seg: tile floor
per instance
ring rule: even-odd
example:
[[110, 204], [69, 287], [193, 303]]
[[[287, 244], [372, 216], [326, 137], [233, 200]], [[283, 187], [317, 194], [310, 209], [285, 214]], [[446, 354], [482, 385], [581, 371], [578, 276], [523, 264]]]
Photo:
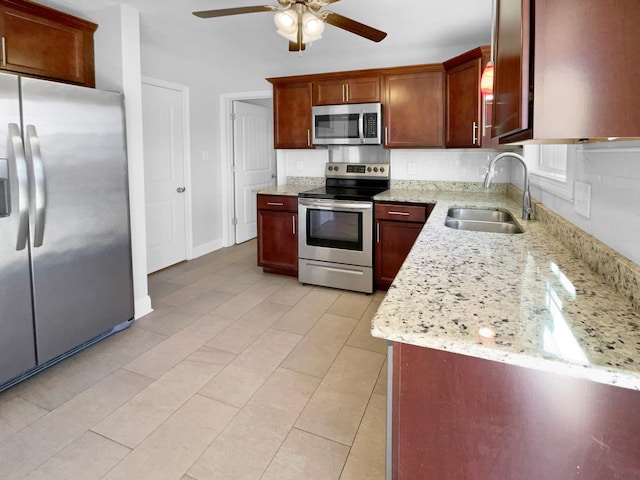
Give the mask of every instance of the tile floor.
[[383, 296], [381, 292], [370, 295], [302, 285], [293, 278], [264, 274], [256, 264], [256, 243], [251, 241], [173, 267], [151, 275], [148, 282], [155, 312], [136, 321], [134, 325], [20, 384], [0, 394], [0, 479], [59, 480], [127, 479], [208, 480], [289, 480], [372, 480], [384, 478], [384, 454], [386, 387], [386, 350], [384, 342], [369, 335], [370, 320]]

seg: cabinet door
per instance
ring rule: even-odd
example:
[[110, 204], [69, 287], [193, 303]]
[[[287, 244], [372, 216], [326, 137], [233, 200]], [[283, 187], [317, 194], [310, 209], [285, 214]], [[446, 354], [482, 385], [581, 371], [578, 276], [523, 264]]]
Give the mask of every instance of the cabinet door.
[[381, 78], [376, 76], [377, 77], [369, 77], [350, 79], [347, 84], [346, 89], [347, 99], [348, 103], [375, 103], [380, 102], [380, 90]]
[[443, 71], [426, 71], [422, 72], [393, 74], [385, 76], [385, 107], [384, 111], [385, 123], [385, 146], [393, 148], [434, 147], [444, 147], [443, 118]]
[[533, 99], [532, 68], [533, 56], [530, 47], [531, 20], [530, 13], [530, 0], [496, 0], [496, 30], [493, 122], [492, 137], [501, 137], [517, 135], [522, 136], [512, 140], [531, 138], [533, 122]]
[[461, 148], [479, 147], [481, 135], [481, 97], [479, 85], [481, 75], [482, 58], [477, 58], [446, 71], [446, 146]]
[[297, 275], [298, 265], [297, 213], [266, 210], [258, 210], [257, 226], [258, 248], [258, 265], [263, 267], [265, 271], [293, 275]]
[[[568, 0], [560, 1], [536, 0], [535, 5], [535, 109], [534, 138], [573, 138], [640, 137], [640, 96], [637, 91], [640, 84], [640, 2], [636, 0], [594, 1]], [[568, 14], [575, 17], [571, 22], [561, 22], [562, 16]]]
[[423, 227], [422, 223], [414, 223], [379, 220], [376, 224], [376, 229], [377, 239], [375, 253], [375, 266], [374, 271], [376, 287], [383, 290], [388, 289], [395, 277]]
[[378, 75], [373, 77], [326, 79], [317, 80], [313, 82], [313, 105], [331, 105], [349, 103], [373, 103], [380, 102], [380, 89], [381, 79]]
[[334, 79], [332, 80], [319, 80], [313, 82], [313, 105], [329, 105], [342, 104], [346, 102], [346, 85], [344, 79]]
[[27, 4], [24, 11], [0, 5], [0, 31], [3, 41], [1, 68], [3, 70], [93, 87], [95, 83], [93, 40], [93, 33], [97, 26], [89, 22], [32, 4]]
[[274, 145], [276, 149], [296, 149], [313, 148], [311, 141], [311, 119], [312, 82], [305, 82], [285, 83], [274, 85]]

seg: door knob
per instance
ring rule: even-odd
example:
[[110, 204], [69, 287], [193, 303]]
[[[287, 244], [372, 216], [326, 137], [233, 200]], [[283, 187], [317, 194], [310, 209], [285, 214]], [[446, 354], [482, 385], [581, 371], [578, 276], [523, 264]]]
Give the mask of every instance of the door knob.
[[184, 187], [179, 187], [175, 190], [179, 193], [181, 193], [185, 192], [186, 188]]

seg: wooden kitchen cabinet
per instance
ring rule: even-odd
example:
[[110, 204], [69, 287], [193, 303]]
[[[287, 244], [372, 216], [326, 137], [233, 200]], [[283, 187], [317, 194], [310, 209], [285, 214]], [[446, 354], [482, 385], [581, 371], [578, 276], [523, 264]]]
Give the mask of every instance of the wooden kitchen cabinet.
[[96, 24], [81, 19], [28, 1], [20, 0], [0, 0], [0, 35], [2, 39], [2, 48], [0, 64], [0, 70], [13, 73], [65, 82], [91, 87], [95, 87], [94, 50], [93, 34], [97, 28]]
[[514, 479], [530, 480], [578, 478], [588, 480], [640, 478], [640, 392], [624, 388], [444, 351], [394, 342], [392, 347], [391, 458], [394, 480], [436, 479], [459, 480]]
[[273, 85], [274, 142], [274, 149], [304, 149], [313, 148], [311, 137], [312, 119], [312, 84], [310, 80], [299, 81], [283, 79], [268, 79]]
[[376, 234], [375, 247], [374, 279], [377, 289], [384, 290], [388, 289], [417, 238], [434, 206], [429, 204], [381, 203], [376, 202], [374, 212]]
[[444, 147], [444, 73], [442, 65], [427, 65], [414, 67], [399, 67], [384, 75], [385, 90], [384, 91], [385, 147], [392, 148]]
[[484, 135], [486, 120], [486, 111], [482, 111], [486, 106], [483, 102], [483, 96], [480, 90], [480, 81], [483, 70], [490, 58], [490, 47], [483, 46], [464, 53], [445, 62], [445, 145], [449, 148], [492, 148], [498, 145], [497, 139], [492, 141], [490, 135]]
[[[636, 28], [640, 21], [640, 11], [637, 0], [611, 0], [586, 3], [580, 0], [496, 0], [496, 26], [493, 137], [500, 137], [500, 143], [519, 142], [530, 139], [561, 142], [583, 139], [604, 139], [614, 137], [640, 137], [640, 97], [637, 92], [640, 76], [640, 29]], [[571, 23], [563, 22], [567, 18], [572, 18]]]
[[345, 77], [323, 76], [313, 80], [313, 105], [355, 104], [360, 103], [376, 103], [381, 101], [381, 76]]
[[297, 196], [265, 195], [259, 194], [257, 198], [257, 249], [258, 265], [263, 267], [263, 272], [297, 276], [298, 270], [298, 247], [297, 222], [298, 200]]

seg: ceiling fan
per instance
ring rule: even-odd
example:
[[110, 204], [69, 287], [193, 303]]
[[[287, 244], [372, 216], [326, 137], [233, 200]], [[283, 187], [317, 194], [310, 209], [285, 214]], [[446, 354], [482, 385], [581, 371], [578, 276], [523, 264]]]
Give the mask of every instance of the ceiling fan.
[[387, 35], [386, 33], [331, 11], [319, 11], [325, 6], [341, 0], [277, 0], [280, 6], [255, 6], [239, 7], [193, 12], [195, 16], [202, 18], [209, 18], [249, 13], [266, 12], [277, 12], [274, 18], [279, 34], [283, 36], [289, 40], [289, 51], [300, 51], [305, 50], [305, 44], [320, 39], [326, 23], [376, 42], [383, 40]]

